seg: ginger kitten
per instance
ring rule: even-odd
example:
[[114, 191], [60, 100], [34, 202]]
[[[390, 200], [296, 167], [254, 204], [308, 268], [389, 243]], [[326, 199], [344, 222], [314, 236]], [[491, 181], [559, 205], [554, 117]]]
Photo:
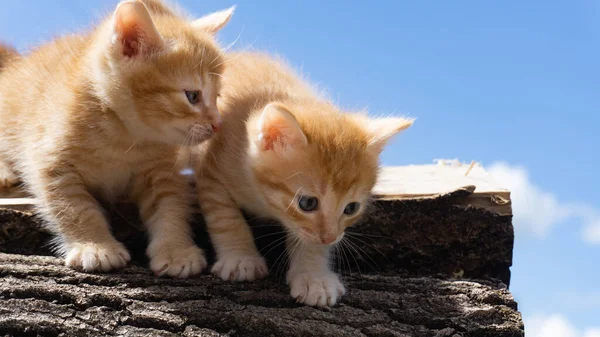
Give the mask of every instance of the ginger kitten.
[[239, 209], [245, 209], [257, 216], [266, 216], [280, 220], [287, 231], [287, 249], [291, 259], [286, 279], [291, 288], [291, 295], [302, 303], [321, 306], [332, 305], [345, 293], [345, 288], [330, 266], [330, 249], [343, 238], [345, 228], [356, 222], [364, 211], [378, 172], [378, 157], [385, 144], [391, 137], [412, 124], [412, 120], [401, 118], [370, 119], [364, 115], [343, 113], [337, 107], [314, 94], [312, 89], [293, 72], [281, 63], [264, 55], [252, 53], [230, 54], [223, 76], [219, 107], [223, 117], [222, 130], [212, 139], [198, 148], [195, 154], [199, 200], [217, 256], [212, 272], [226, 280], [244, 281], [265, 277], [268, 271], [264, 258], [259, 254], [253, 240], [252, 234]]
[[106, 271], [126, 265], [131, 257], [124, 246], [114, 238], [98, 199], [109, 202], [127, 199], [136, 202], [149, 235], [148, 253], [151, 268], [156, 274], [184, 277], [199, 273], [206, 265], [203, 253], [194, 243], [188, 221], [190, 213], [186, 181], [176, 173], [176, 147], [197, 144], [211, 137], [220, 126], [221, 119], [216, 105], [224, 59], [212, 36], [230, 20], [233, 9], [212, 14], [192, 22], [180, 16], [159, 0], [124, 1], [116, 7], [114, 13], [89, 33], [62, 37], [8, 63], [0, 72], [0, 165], [13, 171], [0, 178], [0, 182], [10, 182], [14, 172], [39, 202], [39, 212], [58, 235], [58, 247], [68, 266], [86, 271]]

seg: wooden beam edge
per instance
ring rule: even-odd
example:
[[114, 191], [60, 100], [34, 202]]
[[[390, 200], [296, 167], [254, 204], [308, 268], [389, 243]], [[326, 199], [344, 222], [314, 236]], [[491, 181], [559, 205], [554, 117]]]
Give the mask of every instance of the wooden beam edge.
[[[383, 201], [436, 199], [462, 189], [468, 192], [468, 196], [461, 198], [452, 198], [452, 202], [460, 206], [482, 208], [500, 215], [512, 215], [510, 191], [499, 186], [487, 172], [478, 164], [472, 163], [468, 165], [454, 162], [450, 165], [444, 162], [444, 164], [428, 165], [416, 165], [393, 167], [383, 167], [379, 180], [373, 191], [374, 199]], [[30, 211], [35, 205], [36, 199], [30, 197], [19, 187], [7, 190], [0, 191], [0, 209], [13, 209], [23, 211]], [[183, 175], [192, 177], [189, 172], [182, 172]], [[194, 180], [190, 179], [190, 183], [194, 184]]]
[[[453, 201], [457, 206], [473, 207], [482, 208], [502, 216], [508, 216], [512, 215], [512, 209], [510, 199], [510, 192], [499, 192], [497, 193], [473, 193], [467, 197], [462, 199], [458, 199]], [[32, 198], [0, 198], [0, 209], [15, 210], [27, 212], [33, 210], [36, 204], [36, 199]], [[374, 199], [383, 201], [406, 200], [427, 200], [436, 199], [441, 197], [445, 194], [415, 194], [413, 195], [373, 195]]]

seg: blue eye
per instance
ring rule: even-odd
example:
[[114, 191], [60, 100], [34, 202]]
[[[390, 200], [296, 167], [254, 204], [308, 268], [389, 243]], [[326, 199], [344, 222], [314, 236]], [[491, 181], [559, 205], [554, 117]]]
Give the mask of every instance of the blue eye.
[[189, 91], [185, 90], [185, 93], [188, 100], [190, 104], [194, 105], [199, 103], [201, 100], [202, 96], [200, 91]]
[[344, 213], [346, 215], [351, 215], [355, 214], [358, 211], [360, 207], [360, 203], [356, 202], [352, 202], [345, 206]]
[[318, 198], [310, 196], [300, 196], [298, 200], [298, 204], [300, 208], [300, 209], [306, 212], [310, 212], [314, 211], [318, 208], [318, 204], [319, 204]]

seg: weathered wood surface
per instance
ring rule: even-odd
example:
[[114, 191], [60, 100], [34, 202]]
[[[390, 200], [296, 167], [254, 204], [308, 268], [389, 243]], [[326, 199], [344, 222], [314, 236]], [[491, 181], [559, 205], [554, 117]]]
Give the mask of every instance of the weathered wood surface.
[[[338, 255], [341, 268], [366, 272], [409, 272], [415, 275], [460, 275], [471, 278], [493, 277], [509, 285], [514, 235], [510, 216], [501, 216], [477, 207], [459, 205], [472, 194], [467, 187], [439, 197], [408, 200], [378, 200], [372, 204], [364, 220], [347, 230], [346, 244], [342, 244]], [[0, 251], [21, 254], [26, 253], [51, 255], [50, 247], [46, 243], [51, 237], [31, 213], [11, 210], [0, 210]], [[115, 236], [127, 244], [132, 252], [140, 261], [144, 262], [145, 233], [137, 218], [135, 207], [124, 204], [109, 208]], [[249, 216], [259, 247], [265, 247], [282, 236], [274, 233], [283, 231], [275, 223]], [[210, 248], [202, 217], [198, 214], [194, 220], [198, 245]], [[262, 252], [274, 261], [283, 253], [283, 246], [270, 246]]]
[[[177, 280], [154, 277], [145, 267], [144, 251], [146, 239], [136, 215], [136, 209], [130, 205], [111, 207], [109, 212], [116, 237], [127, 245], [132, 253], [134, 265], [116, 273], [97, 275], [79, 273], [63, 267], [60, 260], [52, 257], [48, 243], [51, 237], [31, 213], [0, 209], [0, 335], [31, 336], [127, 335], [156, 336], [180, 335], [285, 336], [523, 336], [523, 325], [515, 303], [507, 289], [512, 261], [513, 231], [510, 215], [499, 215], [480, 205], [472, 206], [473, 187], [468, 186], [450, 193], [411, 198], [386, 199], [375, 201], [364, 220], [351, 229], [344, 249], [337, 252], [337, 265], [348, 287], [348, 295], [343, 298], [340, 305], [330, 309], [318, 309], [296, 305], [283, 282], [285, 260], [282, 247], [268, 246], [278, 235], [264, 236], [281, 230], [265, 220], [252, 219], [257, 243], [272, 267], [271, 278], [254, 283], [228, 284], [207, 275], [189, 280]], [[202, 248], [208, 248], [209, 262], [212, 258], [209, 240], [203, 228], [202, 216], [195, 218], [197, 241]]]
[[0, 254], [0, 335], [27, 336], [87, 336], [91, 335], [166, 336], [178, 335], [195, 336], [447, 336], [523, 336], [521, 319], [517, 306], [509, 292], [495, 282], [446, 280], [429, 277], [420, 278], [395, 275], [349, 275], [345, 277], [349, 290], [340, 305], [329, 309], [317, 309], [296, 304], [289, 296], [286, 287], [272, 279], [259, 282], [233, 284], [220, 281], [210, 276], [187, 280], [156, 278], [147, 269], [133, 266], [118, 273], [95, 275], [80, 273], [64, 267], [61, 260], [51, 257]]
[[452, 191], [469, 186], [473, 189], [473, 193], [463, 200], [463, 205], [469, 205], [475, 207], [486, 209], [500, 215], [513, 215], [510, 200], [510, 192], [495, 181], [484, 169], [479, 163], [464, 164], [456, 161], [449, 161], [439, 160], [437, 164], [429, 165], [414, 165], [395, 167], [384, 167], [381, 172], [379, 180], [373, 191], [374, 196], [378, 199], [395, 200], [426, 198], [434, 198]]
[[[382, 168], [379, 179], [373, 191], [374, 199], [383, 200], [399, 200], [423, 198], [435, 198], [439, 196], [468, 186], [472, 187], [473, 193], [464, 200], [465, 204], [486, 209], [500, 215], [511, 215], [512, 211], [510, 203], [510, 192], [497, 183], [483, 168], [480, 164], [474, 162], [469, 165], [453, 161], [438, 161], [438, 164], [428, 165], [414, 165]], [[18, 189], [12, 189], [8, 191], [0, 191], [0, 207], [23, 210], [29, 209], [36, 202], [34, 198], [29, 198], [26, 193]]]

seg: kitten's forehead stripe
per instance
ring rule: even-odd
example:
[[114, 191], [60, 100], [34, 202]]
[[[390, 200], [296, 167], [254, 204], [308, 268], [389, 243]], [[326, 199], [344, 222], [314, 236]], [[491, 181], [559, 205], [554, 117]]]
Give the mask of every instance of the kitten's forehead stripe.
[[[301, 105], [295, 108], [303, 111], [297, 114], [297, 118], [309, 141], [317, 149], [314, 158], [322, 176], [338, 195], [343, 196], [354, 186], [358, 184], [363, 180], [370, 181], [374, 179], [372, 172], [376, 167], [376, 161], [367, 150], [368, 139], [364, 131], [357, 123], [333, 108], [328, 104], [312, 104], [308, 107]], [[327, 119], [327, 124], [323, 125], [323, 119]]]

